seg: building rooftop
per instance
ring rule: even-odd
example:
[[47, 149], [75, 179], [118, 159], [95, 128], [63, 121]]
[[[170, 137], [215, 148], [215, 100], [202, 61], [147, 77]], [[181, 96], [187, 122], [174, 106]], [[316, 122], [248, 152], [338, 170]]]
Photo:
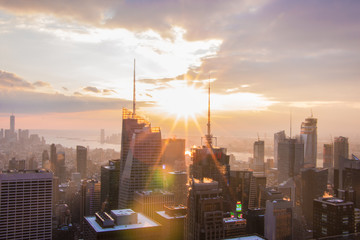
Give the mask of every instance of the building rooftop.
[[156, 213], [162, 217], [169, 220], [174, 219], [184, 218], [184, 219], [186, 218], [186, 214], [184, 215], [170, 215], [165, 212], [165, 211], [157, 211]]
[[228, 238], [224, 240], [264, 240], [266, 239], [262, 237], [257, 235], [249, 235], [245, 236], [242, 236], [234, 238]]
[[246, 223], [246, 219], [242, 218], [233, 218], [229, 217], [231, 218], [223, 218], [223, 222], [225, 223], [240, 222]]
[[317, 199], [313, 199], [316, 201], [333, 205], [351, 205], [354, 203], [350, 202], [347, 202], [341, 199], [333, 197], [321, 197]]
[[96, 221], [96, 217], [93, 216], [89, 217], [85, 217], [85, 219], [92, 227], [95, 231], [99, 233], [102, 232], [106, 232], [117, 231], [133, 229], [145, 228], [154, 227], [160, 226], [160, 224], [154, 221], [140, 213], [136, 213], [138, 214], [138, 220], [136, 224], [120, 225], [115, 225], [114, 227], [104, 228], [99, 225]]

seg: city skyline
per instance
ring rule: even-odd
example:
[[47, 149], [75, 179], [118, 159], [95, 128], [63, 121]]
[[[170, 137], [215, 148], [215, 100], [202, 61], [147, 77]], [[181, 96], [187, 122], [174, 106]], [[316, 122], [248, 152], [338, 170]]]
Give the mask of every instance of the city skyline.
[[0, 59], [0, 97], [1, 101], [0, 126], [4, 128], [8, 126], [8, 117], [12, 112], [17, 116], [17, 126], [27, 129], [100, 129], [104, 126], [121, 131], [121, 107], [131, 107], [132, 89], [133, 59], [137, 61], [136, 71], [138, 110], [139, 115], [147, 116], [154, 125], [162, 126], [164, 134], [185, 136], [186, 122], [189, 132], [202, 136], [205, 131], [207, 100], [207, 83], [210, 77], [212, 86], [212, 119], [215, 135], [220, 136], [239, 135], [246, 132], [255, 136], [257, 132], [270, 135], [285, 128], [288, 135], [290, 110], [293, 118], [293, 135], [299, 134], [301, 122], [311, 115], [311, 108], [318, 121], [318, 137], [337, 136], [358, 136], [353, 130], [356, 126], [360, 104], [356, 98], [359, 72], [356, 64], [360, 56], [357, 41], [359, 34], [359, 3], [355, 1], [322, 1], [312, 2], [276, 0], [272, 1], [260, 1], [198, 2], [174, 1], [125, 2], [87, 3], [85, 8], [81, 1], [55, 4], [47, 2], [29, 4], [25, 1], [0, 2], [0, 47], [4, 57]]

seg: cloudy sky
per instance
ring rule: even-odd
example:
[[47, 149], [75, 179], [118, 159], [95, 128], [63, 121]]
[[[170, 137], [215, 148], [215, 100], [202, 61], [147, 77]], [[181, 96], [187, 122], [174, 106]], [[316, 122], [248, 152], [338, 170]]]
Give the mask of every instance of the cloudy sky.
[[41, 0], [0, 0], [0, 128], [8, 128], [10, 113], [17, 115], [17, 128], [44, 129], [120, 129], [122, 107], [131, 107], [132, 93], [133, 63], [136, 58], [136, 69], [138, 112], [146, 116], [153, 124], [162, 128], [164, 135], [198, 135], [205, 130], [208, 79], [212, 87], [213, 134], [224, 136], [247, 134], [272, 134], [276, 131], [289, 128], [289, 116], [292, 111], [294, 134], [299, 131], [300, 123], [313, 112], [318, 119], [319, 135], [325, 137], [331, 135], [359, 136], [358, 121], [360, 114], [360, 0], [246, 0], [232, 1], [210, 0], [106, 0], [102, 1], [76, 0], [53, 1]]

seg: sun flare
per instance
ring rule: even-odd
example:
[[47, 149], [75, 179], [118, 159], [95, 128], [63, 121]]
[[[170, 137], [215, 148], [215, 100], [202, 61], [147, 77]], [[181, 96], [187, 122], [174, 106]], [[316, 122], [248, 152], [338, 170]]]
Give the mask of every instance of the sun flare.
[[207, 98], [206, 93], [203, 89], [197, 88], [193, 85], [187, 85], [180, 83], [175, 83], [169, 88], [163, 91], [159, 91], [156, 95], [156, 100], [158, 107], [161, 111], [165, 112], [171, 115], [174, 115], [178, 118], [182, 118], [186, 119], [190, 117], [194, 117], [205, 112], [207, 108]]

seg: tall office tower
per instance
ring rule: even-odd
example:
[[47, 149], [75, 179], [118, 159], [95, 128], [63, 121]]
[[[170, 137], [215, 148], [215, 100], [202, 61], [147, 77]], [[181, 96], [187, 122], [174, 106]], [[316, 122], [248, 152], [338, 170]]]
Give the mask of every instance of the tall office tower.
[[150, 240], [158, 240], [162, 231], [162, 226], [158, 223], [154, 221], [140, 213], [137, 213], [130, 209], [122, 209], [118, 210], [111, 210], [111, 213], [105, 212], [98, 212], [93, 216], [85, 217], [84, 235], [84, 239], [93, 240], [120, 240], [141, 240], [145, 239]]
[[348, 138], [346, 138], [341, 136], [339, 137], [335, 137], [334, 142], [334, 167], [335, 169], [339, 169], [339, 165], [342, 158], [347, 159], [349, 155], [349, 149]]
[[[251, 181], [253, 173], [252, 171], [246, 170], [243, 170], [239, 171], [230, 171], [230, 190], [231, 202], [231, 206], [236, 206], [236, 204], [239, 200], [242, 204], [242, 208], [244, 212], [246, 212], [249, 206], [250, 186]], [[230, 210], [235, 211], [235, 208]]]
[[339, 170], [341, 165], [345, 159], [348, 159], [349, 153], [349, 149], [348, 138], [346, 138], [341, 136], [339, 137], [335, 137], [334, 142], [334, 156], [333, 154], [334, 162], [334, 175], [333, 173], [334, 181], [334, 189], [336, 193], [338, 189], [342, 189], [343, 186], [341, 185], [342, 181], [342, 176], [340, 176], [341, 172]]
[[181, 139], [172, 138], [168, 139], [163, 139], [162, 142], [162, 146], [163, 152], [161, 158], [166, 171], [170, 172], [175, 171], [184, 171], [186, 170], [185, 159], [185, 139]]
[[230, 211], [230, 195], [229, 188], [230, 172], [229, 155], [226, 154], [227, 151], [226, 148], [217, 147], [213, 145], [213, 141], [214, 137], [211, 133], [210, 112], [210, 83], [209, 81], [208, 98], [208, 112], [207, 133], [204, 137], [205, 141], [205, 146], [194, 146], [191, 150], [191, 157], [192, 163], [190, 167], [190, 177], [201, 180], [208, 178], [218, 182], [222, 191], [223, 189], [224, 202], [226, 209]]
[[82, 146], [77, 146], [76, 149], [76, 153], [77, 169], [77, 173], [78, 171], [81, 175], [81, 178], [86, 178], [87, 176], [87, 148], [86, 148]]
[[56, 169], [57, 155], [56, 148], [55, 144], [51, 144], [50, 149], [50, 168], [51, 170], [55, 175]]
[[185, 233], [186, 234], [185, 239], [189, 240], [193, 240], [222, 239], [224, 236], [223, 209], [223, 201], [222, 192], [218, 183], [219, 182], [208, 180], [208, 182], [203, 182], [197, 181], [193, 179], [191, 182], [191, 187], [189, 192], [186, 224]]
[[57, 155], [55, 171], [55, 176], [59, 177], [60, 184], [66, 181], [66, 174], [65, 157], [65, 152], [58, 152]]
[[50, 169], [49, 158], [50, 160], [49, 154], [47, 150], [44, 150], [42, 154], [42, 168], [46, 169]]
[[100, 142], [101, 144], [105, 143], [105, 131], [106, 130], [102, 129], [100, 131]]
[[317, 151], [317, 119], [312, 117], [310, 117], [305, 119], [305, 122], [302, 122], [301, 127], [301, 140], [303, 141], [304, 145], [304, 166], [307, 167], [316, 167]]
[[101, 186], [100, 182], [94, 179], [90, 179], [86, 180], [83, 180], [81, 188], [81, 200], [80, 213], [81, 221], [83, 221], [83, 217], [86, 216], [94, 216], [96, 212], [100, 210], [101, 208], [100, 197], [101, 199], [101, 194], [100, 190]]
[[184, 231], [185, 223], [187, 208], [181, 205], [179, 206], [164, 206], [164, 210], [162, 211], [157, 211], [154, 220], [158, 222], [163, 226], [162, 229], [162, 235], [158, 238], [161, 239], [184, 240]]
[[313, 227], [313, 199], [317, 198], [322, 197], [324, 193], [327, 189], [328, 169], [307, 168], [301, 170], [301, 203], [302, 211], [308, 226]]
[[10, 117], [10, 129], [11, 133], [15, 133], [15, 117], [16, 116], [12, 115]]
[[170, 192], [163, 190], [157, 189], [153, 191], [137, 191], [135, 192], [134, 201], [134, 210], [137, 212], [143, 213], [144, 214], [152, 219], [154, 219], [155, 216], [157, 211], [161, 211], [164, 210], [164, 205], [170, 206], [174, 206], [174, 194]]
[[250, 183], [249, 200], [249, 208], [256, 208], [265, 207], [265, 205], [262, 206], [261, 203], [261, 193], [265, 191], [266, 187], [266, 178], [264, 174], [265, 173], [254, 172], [256, 173], [253, 173]]
[[299, 174], [304, 162], [304, 144], [297, 141], [297, 139], [287, 138], [278, 144], [278, 172], [279, 170], [278, 180], [279, 184], [285, 181], [289, 178], [291, 178]]
[[[123, 117], [123, 124], [127, 125], [129, 122], [132, 130], [128, 132], [125, 125], [125, 132], [123, 132], [123, 136], [127, 136], [131, 131], [132, 137], [124, 140], [129, 142], [127, 143], [122, 142], [122, 149], [127, 150], [127, 156], [125, 160], [121, 158], [121, 166], [123, 166], [123, 170], [120, 174], [119, 197], [119, 208], [132, 208], [133, 206], [134, 195], [135, 191], [157, 189], [161, 189], [163, 186], [163, 179], [161, 157], [161, 133], [160, 128], [151, 127], [151, 125], [143, 119], [131, 113], [131, 119], [126, 119], [130, 114], [125, 114]], [[123, 113], [127, 113], [129, 111], [124, 109]], [[125, 120], [131, 120], [128, 122]], [[137, 128], [133, 128], [135, 125]], [[142, 126], [142, 128], [138, 128], [138, 127]]]
[[323, 167], [331, 169], [333, 166], [333, 145], [331, 144], [324, 144], [323, 149]]
[[[360, 161], [356, 159], [351, 159], [343, 158], [340, 163], [339, 169], [335, 169], [336, 175], [334, 183], [335, 187], [335, 192], [337, 193], [337, 197], [354, 202], [354, 207], [360, 208]], [[351, 196], [352, 191], [355, 196]]]
[[186, 206], [187, 202], [187, 191], [188, 193], [187, 183], [188, 179], [187, 172], [168, 172], [166, 175], [165, 185], [167, 190], [173, 193], [174, 193], [174, 204], [177, 205], [181, 204]]
[[119, 188], [120, 166], [120, 159], [116, 159], [118, 160], [109, 160], [109, 164], [104, 166], [101, 166], [101, 200], [102, 208], [105, 208], [105, 210], [111, 210], [116, 209], [118, 208]]
[[0, 239], [52, 239], [52, 173], [47, 171], [31, 170], [27, 171], [9, 172], [0, 172]]
[[278, 132], [274, 134], [274, 160], [275, 166], [278, 166], [278, 146], [279, 142], [283, 142], [286, 138], [285, 132], [284, 130], [279, 132]]
[[292, 202], [280, 199], [276, 200], [266, 202], [266, 207], [264, 219], [265, 227], [264, 231], [266, 239], [270, 240], [281, 239], [288, 239], [288, 240], [292, 239]]
[[263, 172], [265, 171], [264, 154], [264, 141], [261, 141], [259, 140], [254, 142], [254, 150], [253, 155], [254, 161], [254, 165], [253, 165], [255, 173], [256, 172]]
[[[353, 202], [347, 202], [341, 199], [335, 198], [321, 198], [317, 199], [314, 199], [313, 226], [313, 238], [320, 238], [330, 236], [342, 235], [346, 235], [354, 232], [354, 209]], [[336, 239], [342, 239], [340, 237]]]

